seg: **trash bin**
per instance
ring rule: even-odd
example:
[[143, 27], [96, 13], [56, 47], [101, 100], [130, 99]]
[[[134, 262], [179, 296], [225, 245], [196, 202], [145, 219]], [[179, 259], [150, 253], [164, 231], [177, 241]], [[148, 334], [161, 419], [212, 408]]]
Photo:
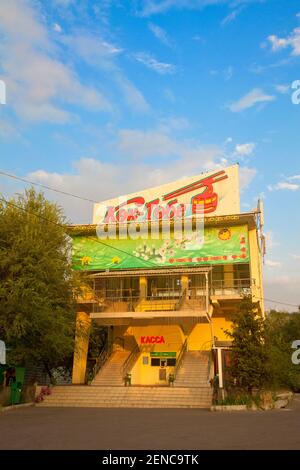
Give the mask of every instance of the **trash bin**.
[[169, 386], [173, 386], [174, 384], [175, 377], [174, 374], [169, 374], [168, 378], [169, 384]]
[[22, 383], [21, 382], [11, 381], [10, 386], [11, 390], [10, 401], [11, 405], [19, 404], [20, 403], [22, 387]]
[[124, 382], [125, 386], [131, 386], [131, 374], [129, 373], [127, 373], [124, 379]]

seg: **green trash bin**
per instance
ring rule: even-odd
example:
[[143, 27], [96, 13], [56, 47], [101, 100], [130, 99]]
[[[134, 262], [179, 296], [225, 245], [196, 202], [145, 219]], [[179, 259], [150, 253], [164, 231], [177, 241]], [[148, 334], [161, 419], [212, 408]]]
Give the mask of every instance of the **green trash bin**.
[[19, 404], [21, 401], [22, 386], [24, 381], [25, 369], [24, 367], [17, 366], [13, 369], [15, 369], [15, 377], [13, 377], [10, 383], [11, 392], [10, 397], [11, 406], [12, 405]]
[[11, 394], [10, 399], [11, 405], [19, 404], [20, 403], [22, 387], [22, 383], [20, 382], [11, 382], [10, 386], [11, 390]]

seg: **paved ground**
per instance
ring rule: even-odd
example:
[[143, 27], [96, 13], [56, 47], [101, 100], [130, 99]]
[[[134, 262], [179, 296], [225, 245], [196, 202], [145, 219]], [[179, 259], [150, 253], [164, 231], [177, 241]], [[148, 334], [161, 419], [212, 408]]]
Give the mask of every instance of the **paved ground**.
[[177, 449], [300, 449], [300, 396], [298, 396], [291, 407], [285, 410], [261, 412], [239, 412], [221, 413], [202, 410], [144, 409], [42, 408], [37, 407], [17, 409], [0, 413], [0, 449], [94, 449], [99, 450], [112, 449], [144, 449]]

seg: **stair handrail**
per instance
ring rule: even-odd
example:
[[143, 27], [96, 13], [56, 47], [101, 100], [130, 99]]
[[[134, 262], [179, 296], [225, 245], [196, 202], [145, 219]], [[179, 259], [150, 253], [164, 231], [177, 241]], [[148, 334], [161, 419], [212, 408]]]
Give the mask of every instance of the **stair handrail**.
[[180, 368], [184, 353], [186, 352], [187, 348], [187, 338], [182, 346], [177, 359], [176, 364], [174, 368], [174, 381], [176, 378], [176, 376], [179, 369]]
[[94, 379], [100, 370], [101, 368], [111, 355], [112, 353], [112, 345], [110, 344], [109, 343], [108, 347], [103, 349], [97, 358], [95, 364], [93, 368], [92, 374], [93, 378]]
[[133, 366], [136, 361], [137, 357], [140, 353], [140, 349], [138, 344], [136, 344], [134, 348], [122, 366], [122, 377], [125, 377], [127, 373], [131, 370]]
[[209, 356], [208, 369], [208, 373], [207, 378], [209, 384], [212, 378], [211, 374], [212, 370], [213, 360], [213, 352], [212, 348], [209, 352]]
[[[208, 340], [201, 345], [201, 351], [207, 351], [208, 356], [208, 360], [207, 379], [209, 383], [211, 379], [211, 374], [213, 363], [213, 353], [212, 344], [212, 340]], [[210, 345], [210, 349], [208, 350], [206, 350], [206, 346], [209, 345]]]

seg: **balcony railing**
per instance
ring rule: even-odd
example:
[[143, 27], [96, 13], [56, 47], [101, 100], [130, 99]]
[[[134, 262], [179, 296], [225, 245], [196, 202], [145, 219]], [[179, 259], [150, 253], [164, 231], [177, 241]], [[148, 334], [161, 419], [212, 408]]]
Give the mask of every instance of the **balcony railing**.
[[253, 279], [243, 278], [245, 279], [235, 279], [230, 281], [222, 279], [223, 280], [213, 280], [210, 291], [210, 295], [215, 296], [221, 295], [224, 296], [238, 295], [241, 296], [246, 295], [250, 295], [252, 291], [252, 286], [255, 284]]
[[[250, 295], [255, 284], [254, 279], [244, 278], [242, 279], [227, 280], [223, 279], [210, 281], [208, 288], [208, 293], [206, 286], [202, 284], [198, 286], [191, 286], [186, 289], [182, 290], [180, 286], [177, 288], [152, 288], [150, 295], [148, 290], [148, 295], [142, 297], [137, 289], [106, 289], [86, 290], [86, 296], [78, 299], [79, 303], [88, 303], [92, 304], [93, 312], [110, 311], [114, 312], [135, 311], [139, 311], [138, 307], [142, 301], [152, 305], [153, 311], [159, 310], [158, 306], [169, 303], [173, 305], [172, 310], [177, 310], [195, 308], [200, 308], [200, 304], [205, 307], [205, 301], [207, 294], [210, 296], [239, 296]], [[169, 308], [165, 306], [162, 310]]]

